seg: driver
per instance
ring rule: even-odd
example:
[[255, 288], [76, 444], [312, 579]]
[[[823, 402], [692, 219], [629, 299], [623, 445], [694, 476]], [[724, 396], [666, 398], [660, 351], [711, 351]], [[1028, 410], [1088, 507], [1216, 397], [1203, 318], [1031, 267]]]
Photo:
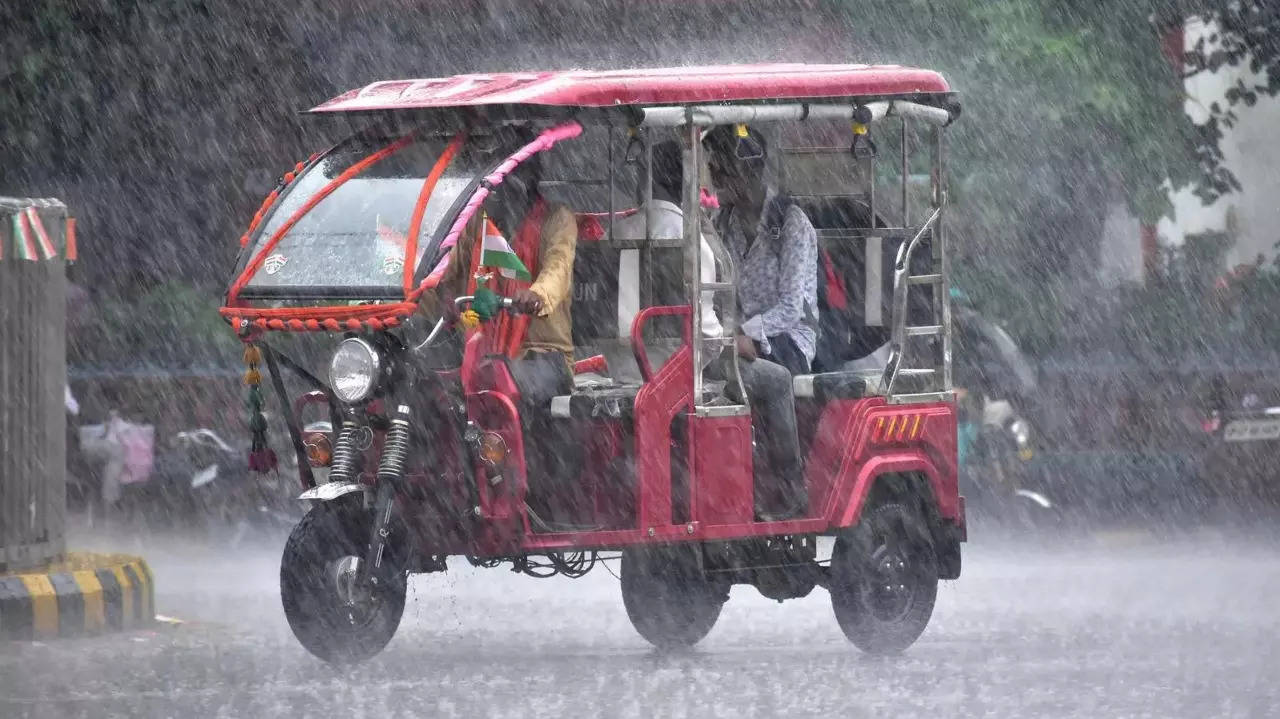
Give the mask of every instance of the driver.
[[[526, 286], [514, 280], [502, 280], [516, 287], [503, 289], [513, 300], [514, 308], [531, 317], [517, 357], [547, 363], [564, 369], [564, 378], [571, 382], [571, 365], [573, 354], [571, 309], [573, 268], [577, 235], [576, 219], [568, 206], [549, 202], [537, 189], [541, 166], [537, 154], [516, 168], [504, 181], [497, 194], [500, 201], [518, 206], [506, 208], [510, 217], [523, 217], [513, 238], [512, 247], [535, 279]], [[470, 281], [477, 269], [473, 264], [474, 246], [480, 233], [482, 218], [478, 212], [465, 228], [451, 252], [448, 266], [438, 285], [437, 293], [442, 305], [441, 310], [451, 320], [456, 320], [458, 312], [453, 299], [466, 293]]]
[[[570, 393], [573, 387], [572, 292], [573, 267], [578, 233], [576, 219], [569, 206], [550, 202], [539, 192], [540, 162], [537, 154], [520, 163], [491, 196], [500, 217], [523, 218], [516, 227], [511, 246], [534, 278], [530, 284], [502, 277], [494, 289], [513, 300], [513, 308], [530, 317], [515, 359], [508, 364], [520, 393], [520, 412], [526, 456], [530, 481], [528, 501], [543, 516], [555, 521], [574, 511], [564, 500], [565, 490], [577, 476], [579, 459], [575, 443], [566, 441], [552, 432], [549, 411], [551, 397]], [[451, 252], [449, 264], [436, 289], [446, 317], [455, 322], [459, 311], [453, 299], [466, 294], [480, 256], [475, 247], [484, 220], [479, 212], [470, 221]], [[520, 323], [509, 322], [505, 326], [519, 332]]]

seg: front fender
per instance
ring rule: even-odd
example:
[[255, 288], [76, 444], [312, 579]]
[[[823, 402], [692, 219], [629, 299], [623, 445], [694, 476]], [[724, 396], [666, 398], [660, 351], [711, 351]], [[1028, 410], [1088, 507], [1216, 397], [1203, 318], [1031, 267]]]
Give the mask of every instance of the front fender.
[[[939, 498], [941, 488], [937, 469], [921, 451], [906, 451], [885, 455], [874, 456], [862, 465], [858, 470], [852, 493], [838, 517], [837, 526], [842, 527], [852, 526], [860, 515], [865, 501], [876, 479], [883, 475], [894, 474], [919, 473], [924, 476], [935, 496], [935, 500]], [[939, 510], [945, 516], [952, 514], [949, 507], [940, 506]]]
[[366, 485], [358, 483], [325, 483], [317, 486], [301, 494], [297, 499], [305, 500], [330, 501], [354, 492], [371, 492], [372, 488]]

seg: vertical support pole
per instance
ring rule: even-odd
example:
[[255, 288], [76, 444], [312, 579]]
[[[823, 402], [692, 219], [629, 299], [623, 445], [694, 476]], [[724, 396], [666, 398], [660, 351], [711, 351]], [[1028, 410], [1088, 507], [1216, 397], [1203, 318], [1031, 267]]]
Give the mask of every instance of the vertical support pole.
[[652, 249], [653, 203], [653, 164], [652, 139], [648, 128], [640, 128], [640, 132], [645, 154], [643, 189], [643, 206], [646, 211], [644, 244], [641, 251], [640, 294], [640, 302], [641, 308], [653, 306], [655, 302], [653, 287], [653, 253]]
[[693, 405], [701, 404], [702, 399], [702, 371], [703, 359], [702, 322], [701, 249], [700, 245], [701, 223], [701, 208], [699, 194], [699, 139], [700, 135], [699, 128], [693, 121], [692, 107], [685, 107], [685, 121], [686, 141], [683, 145], [683, 233], [687, 296], [691, 306], [691, 326], [689, 334], [693, 361]]
[[868, 167], [868, 202], [870, 214], [870, 218], [868, 228], [874, 231], [877, 226], [876, 220], [877, 216], [876, 197], [876, 182], [877, 156], [873, 154], [867, 159]]
[[908, 192], [909, 162], [909, 130], [907, 118], [902, 116], [901, 121], [901, 191], [902, 213], [902, 228], [910, 227], [909, 197]]
[[945, 136], [944, 128], [933, 127], [934, 151], [935, 199], [939, 214], [935, 222], [933, 240], [935, 261], [942, 278], [938, 291], [940, 296], [942, 333], [942, 389], [949, 392], [952, 388], [952, 326], [950, 288], [950, 262], [946, 244], [945, 214], [948, 201], [948, 193]]
[[1139, 237], [1142, 262], [1142, 280], [1144, 284], [1149, 284], [1155, 279], [1159, 270], [1159, 244], [1156, 224], [1141, 224], [1139, 230]]
[[[306, 490], [315, 487], [314, 475], [308, 459], [299, 424], [287, 395], [275, 350], [265, 342], [260, 342], [259, 346], [271, 377], [273, 391], [277, 397], [297, 461], [301, 477], [301, 481]], [[336, 438], [339, 426], [334, 424], [333, 429]]]
[[606, 127], [607, 137], [607, 152], [608, 200], [608, 214], [607, 237], [613, 238], [615, 208], [614, 203], [615, 180], [614, 159], [614, 138], [613, 134], [614, 126], [611, 124]]

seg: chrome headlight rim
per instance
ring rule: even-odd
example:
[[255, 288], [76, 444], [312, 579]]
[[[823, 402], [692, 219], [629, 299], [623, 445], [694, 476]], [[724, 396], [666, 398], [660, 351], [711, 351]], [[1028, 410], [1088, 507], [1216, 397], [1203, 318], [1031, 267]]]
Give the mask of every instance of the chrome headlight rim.
[[[365, 401], [373, 397], [379, 385], [384, 363], [383, 355], [374, 344], [365, 339], [357, 337], [349, 337], [341, 341], [330, 360], [328, 375], [330, 387], [338, 400], [347, 404], [353, 404]], [[361, 383], [344, 392], [343, 386], [350, 384], [350, 379], [354, 371], [338, 368], [339, 360], [367, 361], [367, 368], [360, 376]], [[347, 382], [339, 382], [342, 378], [337, 375], [342, 372], [347, 372]], [[360, 352], [363, 356], [355, 359], [350, 356], [350, 352]]]

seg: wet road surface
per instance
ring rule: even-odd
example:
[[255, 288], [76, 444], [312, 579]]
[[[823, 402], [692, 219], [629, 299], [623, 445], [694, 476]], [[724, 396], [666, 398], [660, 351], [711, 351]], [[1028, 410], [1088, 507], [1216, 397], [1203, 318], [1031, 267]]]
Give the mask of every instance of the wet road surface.
[[804, 599], [776, 605], [748, 587], [736, 587], [714, 631], [691, 654], [657, 655], [630, 629], [613, 576], [599, 568], [583, 580], [539, 580], [455, 564], [448, 574], [415, 579], [400, 632], [383, 654], [363, 666], [339, 672], [310, 657], [291, 637], [278, 603], [278, 545], [233, 558], [177, 541], [115, 548], [143, 551], [156, 573], [159, 612], [186, 620], [182, 625], [85, 640], [0, 644], [0, 717], [664, 717], [884, 717], [889, 716], [1280, 717], [1280, 536], [1199, 530], [1177, 537], [1156, 538], [1145, 532], [1091, 533], [1056, 539], [978, 539], [968, 544], [963, 578], [941, 586], [933, 621], [921, 640], [903, 656], [879, 660], [861, 655], [840, 635], [823, 589]]

